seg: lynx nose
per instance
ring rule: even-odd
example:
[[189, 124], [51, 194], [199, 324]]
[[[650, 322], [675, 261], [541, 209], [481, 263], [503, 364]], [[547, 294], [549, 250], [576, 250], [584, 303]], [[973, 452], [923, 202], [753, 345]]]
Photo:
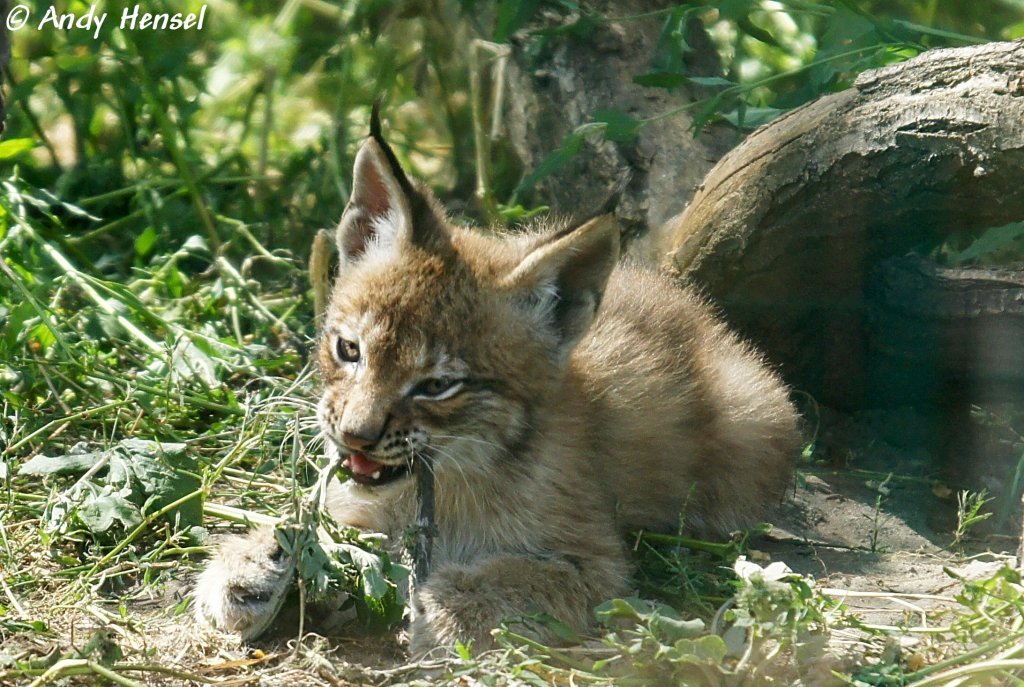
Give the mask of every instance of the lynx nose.
[[370, 438], [351, 432], [343, 431], [340, 436], [346, 447], [358, 451], [363, 451], [373, 446], [377, 441], [379, 437]]

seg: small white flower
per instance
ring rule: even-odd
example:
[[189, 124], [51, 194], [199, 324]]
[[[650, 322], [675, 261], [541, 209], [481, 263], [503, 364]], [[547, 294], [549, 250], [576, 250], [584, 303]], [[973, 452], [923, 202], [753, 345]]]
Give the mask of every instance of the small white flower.
[[737, 576], [741, 579], [748, 582], [756, 578], [769, 582], [779, 581], [794, 575], [793, 571], [783, 562], [774, 562], [765, 567], [760, 566], [756, 563], [747, 560], [745, 556], [739, 556], [734, 565], [734, 570]]

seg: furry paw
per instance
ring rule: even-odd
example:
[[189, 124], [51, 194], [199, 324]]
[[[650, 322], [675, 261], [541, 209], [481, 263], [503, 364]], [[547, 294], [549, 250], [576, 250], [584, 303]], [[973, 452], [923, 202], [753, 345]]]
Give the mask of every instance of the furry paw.
[[224, 540], [199, 577], [194, 592], [194, 611], [198, 621], [221, 630], [239, 632], [245, 640], [256, 637], [272, 622], [290, 585], [294, 570], [292, 562], [279, 545], [273, 528], [260, 528], [247, 535]]
[[439, 646], [449, 646], [458, 641], [473, 641], [475, 648], [490, 648], [494, 643], [492, 631], [505, 621], [513, 624], [516, 632], [535, 640], [546, 642], [558, 641], [558, 637], [549, 634], [545, 628], [521, 623], [521, 618], [541, 609], [576, 630], [584, 630], [588, 624], [591, 606], [596, 603], [593, 590], [583, 583], [578, 570], [568, 563], [554, 559], [535, 559], [519, 556], [498, 556], [475, 564], [447, 566], [433, 572], [423, 586], [414, 594], [409, 632], [409, 646], [411, 655], [420, 656]]

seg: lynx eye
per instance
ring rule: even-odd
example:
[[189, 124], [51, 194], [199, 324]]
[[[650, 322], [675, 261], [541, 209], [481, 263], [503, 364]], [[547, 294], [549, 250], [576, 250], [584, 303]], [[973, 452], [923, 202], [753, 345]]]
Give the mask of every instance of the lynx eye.
[[357, 342], [347, 340], [339, 336], [336, 341], [336, 353], [337, 357], [341, 362], [348, 363], [358, 362], [360, 358], [359, 346]]
[[441, 378], [427, 378], [415, 385], [408, 394], [413, 397], [427, 398], [435, 400], [442, 400], [451, 397], [460, 390], [463, 384], [463, 380], [459, 379]]

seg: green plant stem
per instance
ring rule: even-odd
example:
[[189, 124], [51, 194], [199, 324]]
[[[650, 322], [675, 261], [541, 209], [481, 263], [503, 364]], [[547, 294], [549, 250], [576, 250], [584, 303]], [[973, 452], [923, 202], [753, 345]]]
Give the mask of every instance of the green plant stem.
[[[270, 181], [274, 178], [269, 175], [263, 178], [256, 175], [237, 175], [221, 177], [214, 177], [209, 174], [218, 170], [214, 169], [205, 174], [200, 176], [199, 181], [208, 185], [230, 185], [251, 182]], [[83, 208], [106, 201], [136, 194], [139, 189], [138, 183], [78, 200], [77, 205]], [[158, 190], [173, 187], [183, 188], [181, 179], [158, 179], [147, 182], [147, 187], [152, 190]]]
[[53, 320], [49, 309], [37, 300], [31, 292], [27, 289], [22, 281], [7, 264], [5, 260], [0, 259], [0, 270], [12, 283], [26, 301], [32, 304], [42, 322], [54, 337], [58, 346], [67, 357], [72, 357], [71, 348], [57, 324]]
[[[46, 682], [33, 681], [32, 685], [45, 684], [58, 677], [66, 677], [96, 673], [113, 681], [118, 684], [134, 686], [140, 684], [117, 674], [113, 671], [130, 672], [142, 672], [163, 675], [185, 681], [207, 684], [215, 684], [217, 680], [200, 675], [190, 673], [159, 665], [147, 664], [130, 664], [120, 663], [116, 664], [109, 669], [86, 659], [67, 659], [47, 668], [30, 669], [6, 671], [0, 674], [0, 681], [6, 676], [23, 676], [38, 675], [41, 679], [58, 666], [65, 664], [58, 674], [53, 674], [46, 678]], [[94, 669], [99, 665], [100, 670]]]
[[63, 423], [91, 416], [91, 415], [127, 405], [131, 402], [128, 400], [118, 400], [102, 406], [88, 408], [82, 411], [61, 417], [53, 420], [47, 423], [6, 448], [5, 453], [9, 455], [13, 455], [15, 451], [36, 437], [44, 433], [50, 429]]
[[60, 163], [55, 148], [49, 139], [44, 128], [36, 116], [29, 103], [28, 98], [22, 97], [22, 91], [18, 89], [19, 81], [15, 78], [10, 69], [5, 67], [2, 73], [8, 84], [8, 92], [17, 94], [17, 100], [21, 113], [25, 116], [37, 137], [47, 150], [49, 154], [51, 165], [57, 166]]
[[[149, 212], [148, 208], [141, 208], [93, 229], [82, 235], [68, 239], [69, 243], [75, 246], [80, 246], [122, 227], [129, 224], [139, 218], [144, 216]], [[187, 195], [187, 189], [181, 188], [169, 194], [166, 198], [172, 198]]]
[[200, 488], [181, 497], [144, 518], [142, 522], [91, 567], [83, 577], [87, 579], [92, 577], [104, 566], [108, 563], [130, 544], [158, 519], [187, 502], [204, 494], [204, 490]]
[[28, 687], [41, 687], [52, 682], [57, 679], [66, 676], [95, 674], [124, 687], [143, 687], [142, 684], [118, 674], [118, 673], [95, 662], [87, 659], [63, 659], [47, 669], [32, 682]]
[[787, 71], [769, 76], [753, 82], [728, 87], [711, 97], [692, 102], [640, 121], [645, 124], [668, 118], [725, 96], [738, 96], [755, 89], [793, 76], [807, 70], [832, 62], [883, 48], [893, 48], [906, 45], [902, 42], [892, 42], [894, 43], [874, 45], [856, 49], [833, 55], [820, 60], [816, 60]]
[[906, 676], [907, 684], [913, 684], [918, 687], [915, 681], [954, 666], [962, 664], [972, 659], [992, 652], [1011, 642], [1020, 642], [1020, 636], [1009, 635], [988, 642], [956, 656], [923, 668]]
[[205, 502], [203, 506], [204, 515], [216, 517], [220, 519], [239, 524], [252, 524], [273, 526], [279, 524], [280, 520], [271, 516], [259, 513], [221, 504], [209, 502]]
[[259, 241], [255, 237], [249, 229], [247, 224], [243, 221], [217, 214], [216, 218], [221, 222], [232, 225], [250, 244], [257, 253], [271, 261], [278, 264], [282, 264], [291, 265], [292, 263], [285, 258], [273, 254]]
[[[189, 404], [224, 413], [235, 415], [244, 413], [241, 409], [214, 402], [193, 394], [181, 393], [181, 398]], [[170, 394], [169, 389], [160, 388], [133, 380], [131, 383], [134, 388], [160, 398], [168, 398]], [[86, 375], [91, 378], [99, 379], [117, 384], [124, 383], [124, 378], [90, 369]]]
[[504, 633], [507, 637], [517, 642], [524, 644], [549, 656], [578, 671], [590, 674], [593, 674], [593, 666], [585, 663], [525, 636], [506, 629]]
[[980, 678], [997, 674], [1012, 670], [1024, 670], [1024, 659], [1004, 659], [998, 660], [983, 661], [960, 667], [925, 679], [918, 682], [911, 681], [907, 683], [908, 687], [930, 687], [934, 685], [948, 685], [954, 680], [961, 678], [972, 678], [980, 682]]
[[926, 26], [905, 20], [893, 19], [892, 24], [903, 29], [920, 33], [926, 35], [975, 45], [987, 43], [988, 39], [976, 37]]
[[724, 544], [695, 539], [679, 535], [670, 535], [643, 531], [640, 536], [643, 540], [649, 542], [677, 545], [692, 549], [706, 552], [726, 559], [734, 556], [738, 553], [735, 544], [730, 543]]
[[159, 92], [148, 72], [129, 32], [122, 32], [126, 46], [131, 54], [134, 70], [139, 79], [143, 96], [149, 106], [162, 134], [166, 148], [172, 159], [192, 200], [210, 242], [211, 247], [215, 252], [219, 250], [222, 242], [218, 234], [211, 215], [197, 183], [196, 177], [178, 144], [178, 132], [165, 111]]
[[41, 238], [27, 222], [19, 218], [18, 224], [40, 247], [43, 251], [69, 278], [73, 280], [100, 309], [108, 315], [112, 317], [139, 342], [155, 354], [162, 355], [164, 350], [163, 346], [155, 341], [143, 332], [132, 322], [116, 311], [110, 303], [93, 288], [90, 279], [76, 268], [58, 251], [45, 240]]

